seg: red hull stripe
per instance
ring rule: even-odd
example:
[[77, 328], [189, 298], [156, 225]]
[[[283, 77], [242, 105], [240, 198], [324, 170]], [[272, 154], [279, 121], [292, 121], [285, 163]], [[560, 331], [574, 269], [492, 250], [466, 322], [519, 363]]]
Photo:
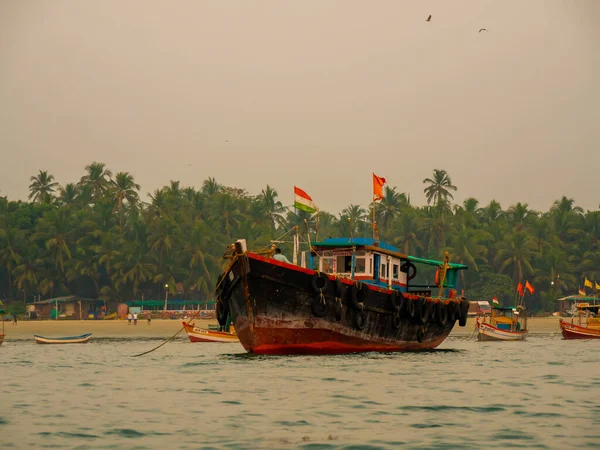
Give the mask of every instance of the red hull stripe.
[[566, 339], [600, 339], [600, 330], [592, 330], [587, 328], [561, 321], [560, 324], [563, 336]]
[[[316, 271], [291, 264], [279, 261], [250, 252], [246, 255], [250, 258], [291, 270], [293, 270], [310, 275], [314, 274]], [[375, 286], [364, 283], [369, 289], [377, 292], [386, 293], [390, 293], [394, 290]], [[422, 298], [427, 298], [418, 295], [402, 292], [403, 296], [410, 299], [415, 300]], [[343, 278], [339, 278], [341, 282], [349, 286], [353, 285], [355, 281]], [[333, 281], [337, 278], [327, 274], [322, 273], [329, 279]], [[437, 301], [437, 299], [430, 298], [431, 301]]]

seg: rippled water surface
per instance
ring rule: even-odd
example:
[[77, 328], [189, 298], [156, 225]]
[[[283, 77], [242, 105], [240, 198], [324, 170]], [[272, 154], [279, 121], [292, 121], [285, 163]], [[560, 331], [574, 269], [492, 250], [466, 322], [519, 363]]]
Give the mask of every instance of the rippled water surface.
[[338, 356], [249, 357], [238, 344], [192, 344], [181, 339], [139, 359], [130, 356], [155, 346], [159, 340], [96, 340], [84, 345], [46, 346], [28, 342], [7, 341], [0, 348], [0, 448], [243, 448], [370, 449], [403, 447], [407, 449], [454, 448], [599, 448], [600, 437], [600, 341], [569, 341], [542, 336], [518, 343], [480, 343], [456, 338], [447, 340], [437, 351], [417, 354], [369, 354]]

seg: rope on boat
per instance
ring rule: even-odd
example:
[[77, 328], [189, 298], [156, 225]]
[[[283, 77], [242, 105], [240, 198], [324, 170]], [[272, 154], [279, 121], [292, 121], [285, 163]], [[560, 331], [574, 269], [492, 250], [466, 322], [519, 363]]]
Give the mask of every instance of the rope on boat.
[[[134, 357], [138, 357], [143, 356], [152, 352], [158, 349], [169, 342], [175, 339], [185, 328], [183, 325], [174, 335], [170, 337], [154, 348], [148, 351], [138, 354], [131, 356]], [[188, 321], [189, 325], [194, 320], [201, 311], [201, 307], [207, 305], [209, 300], [206, 300], [196, 312]], [[209, 299], [216, 293], [220, 285], [224, 281], [225, 277], [222, 277], [211, 294], [208, 298]], [[228, 266], [225, 272], [226, 273], [231, 269], [237, 258], [234, 257]]]
[[[150, 353], [158, 349], [169, 342], [173, 341], [185, 328], [183, 326], [173, 335], [154, 348], [139, 354], [134, 355], [131, 357], [139, 357]], [[232, 253], [232, 246], [229, 246], [223, 257], [225, 257], [231, 252], [231, 256], [227, 259], [231, 259], [224, 272], [225, 273], [229, 272], [229, 271], [236, 261], [239, 256], [235, 253], [235, 249]], [[274, 251], [272, 244], [271, 246], [267, 246], [255, 252], [258, 254], [267, 254], [271, 255]], [[209, 300], [206, 300], [203, 304], [201, 304], [198, 310], [188, 321], [189, 325], [195, 319], [200, 312], [202, 307], [208, 304]], [[215, 287], [212, 293], [207, 297], [210, 299], [217, 291], [223, 281], [226, 277], [222, 277]], [[280, 240], [291, 232], [297, 228], [295, 227], [285, 233], [276, 240]]]

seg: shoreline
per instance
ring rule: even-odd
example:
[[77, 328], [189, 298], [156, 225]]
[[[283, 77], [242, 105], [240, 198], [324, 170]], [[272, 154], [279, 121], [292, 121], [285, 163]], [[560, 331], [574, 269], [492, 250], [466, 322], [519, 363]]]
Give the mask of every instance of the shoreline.
[[[49, 337], [54, 337], [78, 335], [91, 332], [95, 338], [127, 338], [134, 339], [143, 338], [166, 339], [172, 336], [182, 328], [181, 320], [173, 320], [153, 319], [149, 326], [145, 320], [139, 320], [137, 325], [130, 324], [125, 320], [113, 320], [109, 321], [93, 320], [41, 320], [19, 321], [17, 325], [13, 325], [12, 322], [4, 322], [5, 343], [14, 340], [33, 340], [33, 334]], [[551, 334], [559, 331], [559, 317], [548, 317], [544, 318], [528, 318], [529, 335], [544, 334]], [[459, 327], [457, 323], [448, 337], [464, 337], [473, 334], [475, 326], [475, 318], [469, 318], [465, 327]], [[210, 325], [218, 325], [217, 321], [213, 319], [195, 319], [193, 323], [202, 328], [206, 328]], [[178, 337], [187, 337], [183, 331]]]

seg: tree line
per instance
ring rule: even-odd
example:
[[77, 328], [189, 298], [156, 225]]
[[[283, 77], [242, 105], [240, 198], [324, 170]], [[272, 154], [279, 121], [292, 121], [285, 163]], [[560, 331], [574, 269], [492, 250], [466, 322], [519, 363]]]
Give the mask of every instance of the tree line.
[[[283, 205], [276, 190], [267, 185], [258, 195], [252, 195], [242, 188], [221, 185], [213, 178], [206, 179], [199, 188], [181, 186], [178, 180], [149, 194], [147, 199], [140, 198], [140, 187], [129, 172], [112, 173], [103, 163], [95, 162], [87, 166], [79, 182], [60, 186], [46, 170], [31, 177], [29, 202], [13, 201], [0, 196], [0, 298], [26, 301], [68, 295], [115, 300], [162, 298], [166, 291], [183, 298], [205, 300], [211, 296], [216, 279], [223, 266], [222, 255], [226, 246], [239, 238], [247, 239], [249, 248], [262, 248], [296, 224], [313, 239], [331, 236], [371, 236], [372, 208], [351, 204], [337, 215], [322, 211], [313, 215]], [[600, 211], [582, 211], [572, 199], [564, 197], [555, 201], [548, 212], [533, 211], [526, 203], [517, 203], [504, 210], [496, 200], [482, 206], [475, 197], [458, 204], [454, 202], [453, 193], [457, 190], [446, 170], [435, 170], [432, 177], [423, 180], [427, 204], [420, 206], [411, 204], [409, 197], [394, 187], [384, 186], [384, 198], [375, 206], [376, 220], [381, 239], [412, 255], [439, 259], [448, 250], [452, 261], [467, 264], [471, 270], [464, 272], [460, 287], [471, 300], [490, 299], [496, 295], [504, 304], [512, 304], [517, 283], [528, 280], [537, 289], [527, 303], [532, 309], [554, 311], [556, 298], [566, 293], [576, 293], [584, 278], [600, 280]], [[283, 243], [284, 251], [291, 252], [290, 243]]]

